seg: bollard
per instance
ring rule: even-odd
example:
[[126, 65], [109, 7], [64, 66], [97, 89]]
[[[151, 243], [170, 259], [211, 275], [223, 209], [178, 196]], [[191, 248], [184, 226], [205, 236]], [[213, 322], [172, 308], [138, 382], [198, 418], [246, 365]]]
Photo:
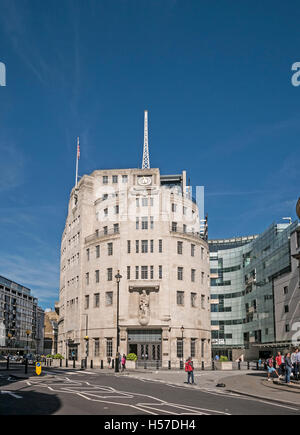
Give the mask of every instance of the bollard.
[[204, 361], [202, 361], [201, 365], [202, 367], [203, 372], [205, 369]]
[[248, 360], [247, 364], [247, 368], [249, 371], [250, 367], [250, 362]]
[[26, 356], [25, 363], [25, 374], [29, 373], [28, 372], [28, 360]]
[[75, 359], [73, 359], [73, 368], [75, 368]]
[[66, 365], [64, 366], [68, 367], [68, 358], [66, 358]]
[[9, 370], [9, 356], [7, 356], [7, 360], [6, 369]]
[[214, 372], [215, 368], [215, 363], [216, 362], [212, 361], [212, 369]]
[[259, 370], [259, 364], [260, 363], [256, 362], [256, 369]]
[[50, 368], [52, 365], [52, 359], [50, 359]]
[[159, 370], [159, 362], [157, 359], [156, 364], [156, 369]]
[[241, 370], [241, 362], [239, 360], [238, 365], [238, 370]]
[[81, 360], [81, 369], [84, 369], [84, 361], [86, 360], [82, 359]]
[[93, 360], [91, 360], [90, 363], [90, 367], [92, 370], [93, 366]]
[[180, 368], [182, 371], [183, 367], [183, 361], [180, 361]]
[[114, 369], [114, 359], [112, 359], [112, 369]]
[[168, 361], [168, 369], [171, 370], [171, 361]]
[[62, 359], [60, 359], [60, 367], [62, 367]]
[[103, 360], [101, 360], [100, 367], [102, 370], [103, 368]]

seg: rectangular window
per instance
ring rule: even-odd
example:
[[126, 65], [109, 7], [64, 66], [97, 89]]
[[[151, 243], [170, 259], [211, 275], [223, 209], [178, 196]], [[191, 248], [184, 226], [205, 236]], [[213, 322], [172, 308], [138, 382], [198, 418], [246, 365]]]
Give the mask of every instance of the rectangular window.
[[195, 245], [193, 244], [191, 244], [191, 256], [194, 257], [195, 255]]
[[187, 208], [184, 206], [183, 207], [183, 215], [186, 215]]
[[162, 267], [162, 265], [159, 265], [159, 279], [162, 279], [163, 272]]
[[154, 267], [152, 264], [150, 267], [150, 279], [154, 279]]
[[183, 342], [182, 338], [177, 338], [177, 358], [181, 358], [182, 360], [183, 356]]
[[89, 285], [89, 274], [87, 271], [86, 276], [86, 285]]
[[285, 332], [289, 332], [290, 330], [289, 324], [286, 324], [285, 327]]
[[94, 307], [97, 308], [99, 307], [100, 303], [100, 295], [101, 294], [98, 293], [94, 294]]
[[172, 222], [172, 232], [177, 232], [177, 222]]
[[87, 249], [86, 250], [87, 261], [91, 260], [90, 259], [90, 249], [89, 248]]
[[96, 270], [95, 273], [95, 279], [96, 283], [99, 283], [100, 279], [100, 275], [99, 270]]
[[201, 358], [204, 358], [205, 354], [205, 339], [202, 339], [201, 342]]
[[113, 292], [106, 292], [106, 305], [108, 306], [113, 304]]
[[84, 308], [87, 309], [89, 308], [89, 295], [86, 295], [85, 297], [85, 301]]
[[139, 217], [136, 217], [136, 228], [138, 231], [139, 227]]
[[139, 197], [136, 197], [136, 206], [138, 209], [139, 205]]
[[108, 252], [108, 256], [112, 256], [113, 254], [113, 243], [111, 242], [107, 244]]
[[287, 313], [289, 312], [289, 307], [290, 306], [286, 305], [284, 307], [284, 312]]
[[108, 208], [105, 208], [104, 211], [104, 215], [105, 217], [108, 216]]
[[139, 240], [136, 240], [136, 253], [139, 253]]
[[148, 230], [148, 217], [142, 217], [142, 230]]
[[205, 295], [201, 295], [201, 308], [204, 309], [205, 309]]
[[111, 358], [113, 354], [112, 343], [112, 338], [107, 338], [106, 341], [106, 357], [107, 357]]
[[107, 268], [107, 281], [112, 281], [113, 269], [111, 268]]
[[288, 286], [285, 286], [284, 289], [284, 295], [287, 295], [288, 293]]
[[204, 249], [205, 248], [201, 247], [201, 259], [205, 258], [204, 257]]
[[109, 227], [105, 226], [103, 228], [103, 234], [106, 235], [108, 234], [108, 228]]
[[183, 252], [183, 242], [179, 241], [177, 241], [177, 252], [178, 254], [182, 254]]
[[163, 246], [162, 239], [159, 239], [159, 253], [162, 253], [163, 249]]
[[97, 357], [100, 355], [100, 342], [99, 338], [94, 338], [94, 356]]
[[131, 273], [131, 269], [130, 266], [127, 266], [127, 279], [130, 280], [131, 278], [130, 277]]
[[152, 240], [150, 240], [150, 253], [153, 253], [154, 251], [154, 241]]
[[190, 347], [190, 354], [191, 358], [195, 358], [196, 354], [196, 340], [195, 338], [191, 338]]
[[150, 216], [150, 229], [154, 229], [154, 217], [152, 216]]
[[119, 233], [119, 224], [117, 223], [118, 224], [114, 224], [114, 233], [117, 234]]
[[100, 256], [100, 245], [97, 245], [96, 248], [96, 258], [99, 258]]
[[178, 267], [177, 270], [177, 279], [179, 280], [183, 280], [183, 267]]
[[191, 307], [196, 307], [197, 294], [195, 293], [191, 293]]
[[103, 176], [103, 184], [108, 184], [108, 176]]
[[126, 175], [122, 175], [122, 183], [127, 183], [128, 181], [128, 176]]
[[141, 279], [148, 279], [148, 266], [141, 266]]
[[116, 205], [115, 208], [115, 214], [119, 214], [119, 205]]
[[195, 282], [195, 278], [196, 270], [195, 269], [191, 269], [191, 281], [194, 282]]
[[187, 228], [186, 224], [183, 224], [183, 232], [186, 233], [187, 232]]
[[127, 240], [127, 253], [130, 254], [131, 252], [131, 241], [129, 240]]
[[184, 292], [182, 291], [177, 291], [177, 305], [179, 305], [183, 306], [184, 304]]
[[144, 253], [148, 253], [148, 240], [142, 240], [141, 243], [141, 252]]
[[118, 176], [117, 175], [113, 175], [112, 178], [112, 182], [116, 184], [117, 182], [118, 184]]
[[136, 266], [135, 269], [135, 279], [137, 279], [138, 281], [139, 277], [139, 266]]
[[172, 208], [172, 212], [176, 212], [176, 204], [174, 203], [171, 204]]
[[142, 200], [142, 205], [143, 207], [148, 206], [148, 198], [143, 197]]

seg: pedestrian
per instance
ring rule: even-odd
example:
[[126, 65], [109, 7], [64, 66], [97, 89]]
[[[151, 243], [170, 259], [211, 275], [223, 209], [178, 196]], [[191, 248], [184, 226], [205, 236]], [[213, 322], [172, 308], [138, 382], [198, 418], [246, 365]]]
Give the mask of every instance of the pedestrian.
[[295, 380], [297, 376], [296, 363], [296, 359], [297, 349], [293, 349], [293, 351], [291, 354], [292, 372], [294, 377]]
[[274, 367], [273, 356], [271, 355], [267, 361], [268, 378], [268, 381], [271, 381], [271, 375], [275, 372], [279, 380], [279, 375], [277, 371]]
[[122, 368], [122, 373], [126, 368], [126, 356], [124, 353], [121, 360]]
[[189, 357], [186, 362], [185, 365], [185, 370], [187, 373], [187, 383], [190, 384], [194, 384], [194, 369], [193, 362], [191, 357]]
[[219, 361], [220, 357], [219, 359], [219, 355], [216, 355], [215, 358], [216, 361]]
[[296, 354], [296, 366], [297, 380], [299, 380], [300, 364], [300, 352], [298, 348], [297, 347]]
[[283, 377], [285, 371], [284, 358], [281, 354], [281, 352], [277, 352], [277, 355], [275, 359], [276, 363], [276, 368], [277, 366], [278, 370], [279, 375]]
[[287, 384], [291, 384], [290, 379], [292, 368], [291, 355], [289, 351], [285, 356], [285, 381]]

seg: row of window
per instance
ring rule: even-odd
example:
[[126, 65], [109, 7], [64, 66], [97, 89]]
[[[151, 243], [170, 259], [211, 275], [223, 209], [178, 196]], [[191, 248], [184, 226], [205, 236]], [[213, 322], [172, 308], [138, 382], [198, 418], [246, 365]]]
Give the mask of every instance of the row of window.
[[[121, 175], [119, 179], [119, 176], [117, 175], [112, 175], [112, 183], [114, 184], [118, 184], [120, 178], [121, 178], [123, 184], [128, 182], [128, 175]], [[103, 184], [108, 184], [109, 180], [109, 176], [106, 176], [106, 175], [102, 177], [102, 180]]]
[[[185, 304], [185, 292], [183, 291], [177, 291], [176, 296], [177, 305], [182, 306], [186, 305]], [[190, 299], [191, 307], [196, 308], [197, 308], [198, 304], [197, 297], [197, 293], [192, 292], [191, 294], [190, 292]], [[201, 297], [201, 306], [200, 304], [201, 309], [205, 309], [205, 295], [202, 294]], [[208, 301], [209, 303], [209, 299], [208, 297]]]

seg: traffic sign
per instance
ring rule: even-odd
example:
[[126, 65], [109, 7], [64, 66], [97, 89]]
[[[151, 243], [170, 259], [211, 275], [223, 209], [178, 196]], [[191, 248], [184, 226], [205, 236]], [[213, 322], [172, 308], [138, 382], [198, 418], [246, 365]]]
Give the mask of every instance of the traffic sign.
[[41, 364], [40, 362], [36, 362], [36, 374], [39, 375], [41, 374], [41, 370], [42, 370]]

